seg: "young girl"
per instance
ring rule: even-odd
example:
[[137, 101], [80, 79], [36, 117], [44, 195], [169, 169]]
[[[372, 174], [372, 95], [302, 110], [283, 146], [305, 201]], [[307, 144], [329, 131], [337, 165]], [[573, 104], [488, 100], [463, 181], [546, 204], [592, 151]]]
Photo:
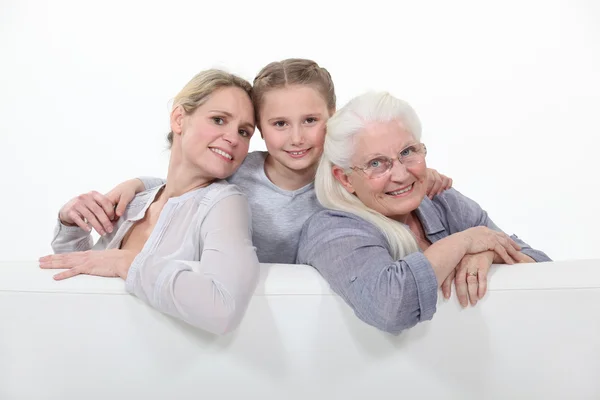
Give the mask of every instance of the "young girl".
[[[257, 124], [268, 151], [256, 151], [249, 154], [238, 171], [228, 181], [237, 185], [247, 194], [252, 211], [253, 239], [261, 263], [295, 263], [302, 226], [307, 219], [321, 208], [316, 198], [313, 183], [316, 169], [323, 150], [326, 121], [336, 110], [336, 99], [333, 81], [328, 71], [313, 61], [302, 59], [289, 59], [278, 62], [273, 62], [264, 67], [254, 79], [253, 95]], [[136, 192], [162, 184], [162, 179], [144, 177], [122, 183], [107, 194], [106, 198], [115, 205], [117, 214]], [[433, 170], [429, 170], [429, 195], [433, 196], [451, 186], [451, 180]]]
[[[55, 254], [40, 258], [40, 268], [67, 269], [54, 277], [59, 280], [82, 274], [123, 278], [128, 291], [159, 310], [212, 333], [223, 334], [236, 328], [243, 316], [258, 282], [259, 262], [251, 240], [251, 224], [250, 211], [246, 197], [237, 187], [224, 181], [237, 170], [246, 156], [255, 125], [250, 83], [236, 76], [217, 70], [209, 70], [196, 75], [181, 91], [175, 99], [170, 118], [171, 131], [168, 136], [171, 152], [166, 182], [135, 196], [114, 223], [107, 223], [114, 215], [114, 205], [103, 196], [96, 193], [79, 196], [68, 202], [60, 211], [52, 246]], [[96, 228], [102, 236], [93, 246], [88, 223]]]

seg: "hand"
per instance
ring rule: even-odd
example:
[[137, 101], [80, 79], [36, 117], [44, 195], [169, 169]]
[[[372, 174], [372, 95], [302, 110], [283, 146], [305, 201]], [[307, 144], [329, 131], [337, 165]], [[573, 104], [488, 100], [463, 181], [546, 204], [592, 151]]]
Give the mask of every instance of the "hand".
[[466, 240], [466, 254], [473, 254], [481, 253], [489, 250], [494, 251], [507, 264], [513, 264], [521, 259], [520, 252], [521, 248], [516, 242], [503, 232], [498, 232], [484, 226], [477, 226], [458, 233], [458, 235], [464, 236]]
[[431, 199], [436, 195], [452, 187], [453, 180], [446, 176], [441, 174], [435, 169], [427, 168], [427, 196]]
[[106, 194], [107, 198], [116, 205], [115, 212], [118, 219], [123, 215], [127, 205], [132, 201], [136, 194], [145, 190], [145, 188], [141, 180], [136, 178], [121, 183], [114, 188]]
[[109, 277], [120, 277], [125, 280], [132, 262], [135, 258], [136, 254], [130, 250], [110, 249], [112, 250], [93, 251], [75, 252], [44, 256], [39, 259], [41, 269], [68, 269], [53, 276], [55, 280], [63, 280], [81, 274]]
[[109, 198], [95, 191], [93, 191], [74, 198], [64, 205], [59, 212], [59, 218], [62, 223], [66, 225], [73, 226], [77, 225], [88, 232], [91, 232], [90, 224], [100, 235], [104, 235], [113, 231], [113, 225], [112, 220], [115, 219], [114, 204]]
[[465, 255], [456, 269], [455, 286], [458, 299], [462, 307], [467, 307], [469, 303], [474, 306], [483, 298], [487, 291], [487, 275], [490, 267], [494, 260], [495, 253], [491, 250], [477, 254]]

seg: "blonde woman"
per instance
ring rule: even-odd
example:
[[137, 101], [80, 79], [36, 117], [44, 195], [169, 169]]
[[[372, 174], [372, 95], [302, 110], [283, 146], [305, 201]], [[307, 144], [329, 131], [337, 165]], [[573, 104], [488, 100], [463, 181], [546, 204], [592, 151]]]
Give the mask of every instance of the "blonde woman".
[[[159, 310], [197, 327], [216, 334], [224, 334], [236, 328], [241, 321], [258, 281], [259, 263], [251, 238], [251, 216], [246, 196], [234, 185], [224, 181], [237, 170], [247, 155], [250, 140], [255, 128], [254, 111], [251, 99], [251, 85], [241, 78], [219, 70], [208, 70], [196, 75], [176, 96], [170, 117], [171, 131], [168, 136], [171, 152], [166, 182], [136, 195], [119, 216], [115, 215], [114, 206], [105, 197], [95, 193], [78, 196], [67, 203], [60, 211], [52, 246], [55, 254], [40, 258], [40, 268], [67, 269], [54, 277], [59, 280], [82, 274], [122, 278], [129, 292]], [[90, 225], [101, 223], [107, 227], [96, 244], [92, 242]]]
[[477, 203], [451, 188], [431, 198], [427, 197], [426, 147], [421, 141], [421, 123], [415, 112], [407, 103], [384, 92], [364, 94], [353, 99], [328, 121], [323, 155], [316, 173], [315, 190], [319, 201], [326, 208], [312, 216], [303, 228], [297, 262], [314, 266], [329, 283], [363, 321], [384, 331], [396, 334], [432, 317], [436, 310], [438, 288], [442, 288], [445, 297], [450, 297], [450, 284], [454, 278], [458, 299], [463, 306], [474, 305], [486, 294], [487, 272], [492, 263], [538, 262], [551, 260], [543, 252], [533, 249], [515, 236], [510, 237], [500, 230]]

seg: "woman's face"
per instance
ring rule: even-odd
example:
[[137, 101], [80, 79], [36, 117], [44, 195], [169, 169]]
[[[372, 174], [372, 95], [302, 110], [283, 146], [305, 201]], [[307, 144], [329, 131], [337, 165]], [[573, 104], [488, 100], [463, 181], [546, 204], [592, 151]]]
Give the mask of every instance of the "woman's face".
[[[425, 195], [427, 187], [426, 174], [425, 149], [405, 127], [402, 123], [397, 121], [369, 123], [363, 131], [356, 136], [354, 145], [355, 153], [351, 159], [353, 168], [348, 175], [342, 174], [340, 169], [335, 173], [336, 177], [350, 193], [354, 193], [366, 206], [384, 215], [398, 220], [402, 220], [419, 206]], [[388, 158], [394, 161], [390, 170], [386, 168], [386, 162]], [[399, 156], [404, 162], [398, 162]]]
[[182, 158], [187, 165], [198, 170], [198, 172], [211, 178], [224, 179], [230, 176], [237, 170], [248, 153], [249, 143], [254, 130], [254, 110], [250, 99], [247, 93], [238, 87], [226, 87], [214, 91], [209, 97], [207, 101], [190, 114], [174, 111], [172, 115], [171, 127], [174, 133], [180, 135], [180, 142]]

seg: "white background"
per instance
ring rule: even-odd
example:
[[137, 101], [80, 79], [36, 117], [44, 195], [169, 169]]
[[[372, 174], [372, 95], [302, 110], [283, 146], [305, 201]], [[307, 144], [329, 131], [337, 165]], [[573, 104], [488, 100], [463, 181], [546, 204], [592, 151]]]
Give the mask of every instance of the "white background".
[[[105, 2], [0, 0], [0, 169], [2, 173], [0, 258], [7, 260], [31, 260], [48, 253], [58, 208], [73, 196], [94, 189], [105, 193], [122, 180], [141, 175], [165, 176], [168, 159], [165, 137], [168, 130], [169, 101], [194, 74], [209, 67], [221, 67], [251, 80], [265, 63], [290, 57], [312, 58], [330, 71], [337, 87], [338, 106], [367, 89], [387, 90], [411, 103], [422, 119], [429, 166], [452, 177], [458, 190], [479, 202], [499, 226], [547, 252], [554, 260], [600, 258], [598, 205], [600, 73], [600, 3], [593, 1], [375, 1], [361, 3], [314, 1], [172, 1], [110, 0]], [[252, 139], [251, 150], [266, 148], [258, 134]]]

